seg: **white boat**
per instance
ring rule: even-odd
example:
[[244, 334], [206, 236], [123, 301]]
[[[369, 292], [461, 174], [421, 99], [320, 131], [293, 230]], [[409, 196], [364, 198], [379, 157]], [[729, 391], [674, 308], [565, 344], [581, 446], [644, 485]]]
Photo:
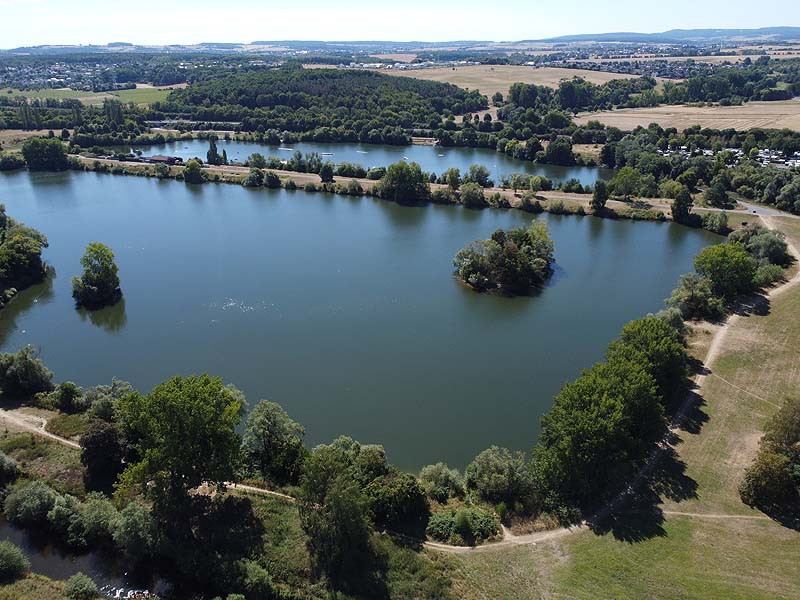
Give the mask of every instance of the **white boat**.
[[357, 150], [356, 152], [360, 154], [366, 154], [369, 152], [365, 151]]
[[293, 151], [293, 149], [291, 148], [279, 147], [278, 150], [281, 151]]
[[333, 156], [333, 153], [321, 153], [321, 156]]

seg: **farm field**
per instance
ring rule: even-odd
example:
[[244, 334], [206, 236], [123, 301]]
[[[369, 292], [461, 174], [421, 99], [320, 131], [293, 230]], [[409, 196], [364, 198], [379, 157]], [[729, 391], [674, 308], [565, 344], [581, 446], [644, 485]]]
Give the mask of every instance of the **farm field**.
[[[770, 298], [766, 312], [733, 319], [716, 358], [707, 365], [710, 371], [703, 384], [702, 398], [677, 435], [676, 475], [659, 495], [667, 500], [661, 505], [646, 503], [637, 510], [627, 507], [624, 514], [600, 527], [542, 543], [489, 552], [469, 553], [453, 557], [455, 589], [463, 598], [543, 599], [637, 598], [784, 599], [800, 597], [800, 582], [795, 573], [800, 554], [800, 532], [786, 528], [742, 504], [736, 491], [744, 469], [753, 458], [764, 422], [782, 401], [800, 387], [800, 373], [792, 366], [800, 336], [800, 325], [793, 316], [800, 307], [800, 286], [795, 285]], [[769, 225], [782, 230], [796, 247], [800, 241], [799, 220], [770, 217]], [[694, 355], [704, 354], [707, 349], [703, 340], [692, 344]]]
[[733, 128], [739, 130], [746, 130], [756, 128], [785, 128], [800, 131], [800, 100], [773, 102], [751, 102], [741, 106], [695, 106], [671, 105], [647, 108], [626, 109], [579, 114], [574, 120], [581, 126], [591, 120], [598, 120], [609, 126], [617, 127], [624, 131], [629, 131], [639, 126], [645, 127], [654, 122], [664, 127], [676, 127], [679, 131], [695, 125], [718, 129]]
[[483, 94], [490, 97], [496, 92], [500, 92], [505, 96], [513, 83], [518, 82], [541, 85], [556, 88], [562, 80], [581, 77], [595, 84], [600, 84], [617, 79], [629, 79], [635, 76], [586, 70], [542, 67], [538, 68], [523, 66], [497, 65], [482, 65], [450, 68], [438, 68], [404, 71], [381, 70], [382, 73], [450, 83], [469, 89], [477, 89]]
[[107, 99], [117, 99], [125, 103], [131, 102], [141, 105], [148, 105], [160, 100], [165, 100], [171, 89], [141, 84], [137, 84], [138, 88], [129, 90], [121, 90], [110, 92], [96, 92], [80, 91], [64, 88], [60, 89], [20, 90], [4, 88], [0, 89], [0, 94], [6, 94], [21, 95], [31, 99], [76, 99], [87, 105], [98, 105]]

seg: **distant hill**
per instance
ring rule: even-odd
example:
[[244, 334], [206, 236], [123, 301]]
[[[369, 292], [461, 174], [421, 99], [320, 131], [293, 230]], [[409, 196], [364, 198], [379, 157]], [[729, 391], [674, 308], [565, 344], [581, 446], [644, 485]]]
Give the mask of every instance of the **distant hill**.
[[616, 32], [612, 33], [570, 35], [531, 41], [558, 42], [584, 42], [588, 41], [605, 42], [658, 43], [720, 42], [725, 41], [748, 40], [781, 41], [800, 40], [800, 27], [770, 27], [755, 29], [695, 29], [683, 30], [677, 29], [659, 33]]

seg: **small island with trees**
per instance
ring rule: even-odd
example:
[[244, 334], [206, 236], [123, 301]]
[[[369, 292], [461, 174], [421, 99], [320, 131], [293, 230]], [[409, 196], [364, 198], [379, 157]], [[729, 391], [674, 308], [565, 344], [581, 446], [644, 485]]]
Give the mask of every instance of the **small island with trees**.
[[533, 221], [528, 229], [496, 230], [489, 239], [475, 241], [457, 253], [454, 260], [454, 264], [458, 278], [478, 292], [497, 291], [510, 295], [523, 295], [543, 285], [552, 276], [554, 257], [554, 245], [544, 221]]
[[91, 310], [95, 310], [112, 305], [119, 301], [122, 296], [118, 274], [118, 270], [112, 250], [100, 242], [91, 242], [80, 261], [84, 271], [81, 277], [73, 277], [72, 281], [73, 295], [77, 305]]

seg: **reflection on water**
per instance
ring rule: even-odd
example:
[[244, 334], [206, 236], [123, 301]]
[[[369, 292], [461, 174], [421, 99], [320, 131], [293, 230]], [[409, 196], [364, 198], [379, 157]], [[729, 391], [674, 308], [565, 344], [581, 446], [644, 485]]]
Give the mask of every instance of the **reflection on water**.
[[130, 565], [124, 562], [116, 555], [101, 551], [82, 554], [75, 554], [53, 544], [49, 536], [26, 531], [12, 525], [0, 516], [0, 539], [10, 541], [21, 548], [30, 560], [32, 572], [57, 580], [65, 580], [79, 572], [89, 575], [107, 597], [125, 597], [130, 590], [148, 590], [154, 593], [164, 593], [169, 590], [165, 582], [152, 576], [129, 573]]
[[46, 276], [43, 282], [32, 286], [20, 292], [4, 308], [0, 309], [0, 343], [9, 336], [17, 331], [17, 318], [30, 310], [33, 306], [49, 304], [54, 298], [53, 283], [56, 277], [55, 268], [48, 267]]
[[124, 294], [121, 299], [113, 305], [97, 310], [88, 310], [82, 307], [77, 309], [83, 322], [87, 320], [97, 327], [103, 328], [106, 332], [111, 333], [118, 332], [123, 329], [127, 322], [127, 317], [125, 308], [126, 303]]

